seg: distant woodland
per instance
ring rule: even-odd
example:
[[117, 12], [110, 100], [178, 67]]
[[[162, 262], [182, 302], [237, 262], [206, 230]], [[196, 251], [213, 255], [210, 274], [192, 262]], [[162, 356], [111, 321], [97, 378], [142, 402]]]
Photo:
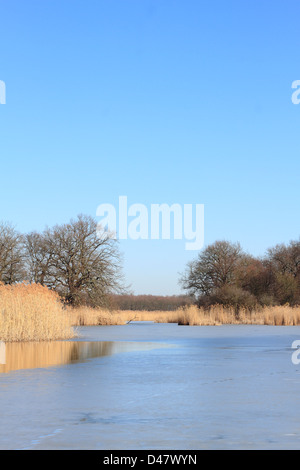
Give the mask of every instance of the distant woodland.
[[194, 297], [187, 295], [162, 296], [148, 295], [114, 295], [110, 297], [111, 306], [115, 309], [125, 310], [144, 311], [142, 310], [151, 311], [173, 311], [180, 307], [192, 305], [194, 302]]

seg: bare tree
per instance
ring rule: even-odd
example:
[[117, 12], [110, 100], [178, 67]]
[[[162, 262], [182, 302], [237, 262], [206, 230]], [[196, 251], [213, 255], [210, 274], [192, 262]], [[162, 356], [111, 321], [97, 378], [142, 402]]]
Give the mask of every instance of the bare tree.
[[284, 244], [280, 244], [268, 250], [267, 255], [267, 261], [269, 264], [271, 269], [273, 280], [273, 294], [280, 304], [288, 303], [294, 305], [300, 303], [300, 241], [291, 241], [288, 245]]
[[12, 284], [24, 280], [25, 273], [24, 268], [23, 236], [11, 225], [7, 223], [1, 223], [0, 226], [0, 281], [6, 284]]
[[245, 253], [241, 249], [239, 244], [234, 244], [224, 241], [217, 241], [199, 253], [198, 258], [188, 264], [186, 271], [180, 281], [183, 287], [197, 298], [199, 305], [209, 305], [213, 303], [221, 303], [236, 306], [237, 313], [241, 306], [245, 306], [251, 309], [257, 304], [264, 305], [274, 305], [288, 303], [292, 305], [299, 305], [300, 301], [300, 241], [292, 241], [287, 245], [281, 244], [269, 249], [265, 257], [261, 259], [256, 258]]
[[111, 233], [99, 230], [97, 223], [92, 217], [81, 215], [75, 220], [71, 220], [68, 224], [58, 225], [51, 229], [46, 229], [42, 236], [40, 253], [43, 261], [39, 275], [43, 277], [43, 282], [50, 287], [58, 291], [67, 302], [73, 305], [84, 303], [95, 305], [101, 305], [108, 294], [114, 292], [122, 292], [122, 279], [121, 258], [118, 248], [117, 241], [113, 238]]
[[275, 269], [282, 274], [289, 274], [295, 277], [300, 276], [300, 241], [291, 241], [288, 245], [282, 244], [277, 245], [273, 248], [269, 249], [267, 254], [268, 258], [272, 264]]
[[38, 283], [42, 285], [46, 285], [49, 287], [51, 283], [50, 278], [50, 266], [52, 259], [52, 254], [49, 247], [46, 237], [44, 233], [32, 232], [24, 236], [25, 258], [26, 265], [27, 279], [31, 282]]
[[259, 259], [249, 255], [244, 255], [239, 261], [237, 265], [236, 274], [236, 283], [237, 287], [241, 288], [246, 291], [251, 293], [253, 295], [258, 299], [266, 298], [266, 295], [270, 294], [270, 288], [272, 281], [272, 275], [271, 270], [268, 263], [263, 259]]
[[237, 243], [234, 244], [226, 241], [217, 241], [199, 253], [198, 258], [187, 265], [187, 269], [180, 281], [183, 287], [193, 295], [200, 296], [209, 296], [217, 289], [230, 284], [234, 284], [236, 276], [236, 270], [239, 261], [243, 255], [240, 245]]

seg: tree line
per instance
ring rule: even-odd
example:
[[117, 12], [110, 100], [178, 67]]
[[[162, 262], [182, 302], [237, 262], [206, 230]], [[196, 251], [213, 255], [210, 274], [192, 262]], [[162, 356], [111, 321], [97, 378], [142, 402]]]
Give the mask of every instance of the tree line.
[[76, 219], [72, 219], [67, 223], [48, 228], [41, 232], [34, 231], [26, 234], [21, 234], [9, 223], [0, 223], [0, 282], [7, 284], [12, 284], [24, 281], [40, 284], [58, 292], [66, 303], [73, 305], [87, 304], [93, 306], [100, 306], [106, 303], [110, 293], [123, 292], [123, 282], [121, 258], [117, 242], [109, 232], [99, 230], [97, 223], [91, 216], [79, 215]]
[[187, 295], [174, 295], [170, 296], [152, 295], [143, 295], [125, 294], [120, 295], [112, 295], [110, 298], [112, 307], [116, 309], [122, 310], [145, 311], [173, 311], [181, 307], [190, 305], [194, 303], [194, 297]]
[[76, 219], [71, 219], [68, 223], [56, 225], [41, 232], [20, 233], [9, 223], [0, 223], [0, 283], [12, 284], [24, 281], [40, 284], [58, 292], [64, 301], [71, 305], [108, 306], [128, 310], [173, 310], [184, 305], [196, 303], [200, 306], [219, 304], [234, 306], [237, 311], [242, 307], [253, 309], [258, 306], [291, 305], [300, 305], [300, 240], [291, 241], [287, 244], [279, 244], [269, 249], [263, 257], [255, 257], [245, 252], [239, 244], [226, 241], [216, 241], [199, 252], [197, 257], [187, 265], [178, 282], [187, 295], [170, 296], [131, 295], [125, 287], [122, 270], [122, 258], [118, 246], [118, 242], [111, 233], [100, 228], [92, 217], [80, 214]]
[[292, 306], [300, 305], [300, 239], [286, 244], [279, 244], [267, 250], [265, 256], [258, 258], [244, 252], [239, 243], [233, 243], [226, 241], [217, 241], [209, 245], [198, 254], [197, 258], [187, 264], [185, 272], [181, 275], [180, 282], [184, 290], [194, 297], [199, 306], [208, 306], [214, 304], [220, 304], [233, 306], [238, 310], [242, 307], [253, 309], [259, 306], [271, 306], [288, 304]]

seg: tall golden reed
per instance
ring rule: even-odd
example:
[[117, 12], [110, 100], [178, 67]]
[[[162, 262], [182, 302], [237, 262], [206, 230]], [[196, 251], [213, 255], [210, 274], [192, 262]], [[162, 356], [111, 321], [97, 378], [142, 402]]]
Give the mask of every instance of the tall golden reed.
[[0, 285], [0, 340], [5, 342], [28, 341], [41, 341], [73, 338], [76, 334], [69, 317], [59, 298], [58, 294], [41, 285], [21, 283], [14, 285]]
[[118, 310], [112, 311], [107, 309], [83, 307], [77, 308], [64, 307], [58, 294], [41, 285], [23, 283], [10, 286], [0, 284], [0, 340], [5, 342], [44, 341], [70, 339], [77, 336], [76, 327], [81, 326], [106, 325], [121, 325], [133, 321], [151, 321], [159, 323], [176, 323], [180, 325], [204, 325], [239, 324], [284, 325], [300, 325], [300, 307], [281, 306], [260, 308], [252, 312], [241, 309], [237, 316], [234, 309], [218, 305], [214, 305], [207, 309], [194, 306], [183, 307], [173, 311], [126, 311]]
[[180, 325], [204, 325], [241, 324], [256, 324], [260, 325], [291, 326], [300, 325], [300, 307], [281, 306], [267, 307], [261, 307], [254, 311], [250, 311], [245, 309], [240, 309], [238, 316], [233, 308], [220, 305], [214, 305], [207, 309], [201, 308], [194, 306], [183, 307], [173, 311], [136, 311], [124, 310], [112, 311], [101, 309], [93, 309], [86, 307], [70, 310], [69, 314], [73, 325], [85, 326], [98, 325], [113, 325], [124, 324], [133, 321], [151, 321], [159, 323], [177, 323]]

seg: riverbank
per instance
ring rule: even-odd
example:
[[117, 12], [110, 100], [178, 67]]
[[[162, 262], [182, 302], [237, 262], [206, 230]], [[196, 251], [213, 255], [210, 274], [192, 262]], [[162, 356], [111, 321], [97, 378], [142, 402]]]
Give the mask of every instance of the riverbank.
[[245, 309], [240, 309], [238, 316], [234, 308], [226, 307], [218, 304], [207, 309], [190, 306], [177, 309], [173, 311], [139, 311], [123, 310], [113, 311], [102, 309], [95, 309], [84, 307], [69, 310], [70, 319], [71, 323], [75, 326], [112, 325], [118, 325], [125, 324], [132, 321], [150, 321], [158, 323], [176, 323], [180, 325], [199, 326], [204, 326], [228, 324], [251, 324], [281, 326], [293, 326], [300, 325], [300, 307], [281, 306], [271, 307], [265, 307], [252, 312]]
[[199, 308], [193, 305], [184, 307], [171, 311], [148, 311], [114, 310], [99, 308], [81, 307], [77, 308], [67, 307], [63, 305], [58, 294], [40, 285], [23, 283], [14, 285], [0, 285], [0, 341], [9, 342], [44, 341], [71, 339], [77, 337], [77, 328], [83, 326], [114, 325], [122, 325], [135, 321], [149, 321], [157, 323], [175, 323], [179, 325], [196, 326], [215, 326], [229, 324], [288, 326], [300, 325], [300, 307], [281, 306], [260, 308], [254, 311], [240, 309], [237, 315], [235, 308], [225, 307], [218, 304], [207, 309]]

